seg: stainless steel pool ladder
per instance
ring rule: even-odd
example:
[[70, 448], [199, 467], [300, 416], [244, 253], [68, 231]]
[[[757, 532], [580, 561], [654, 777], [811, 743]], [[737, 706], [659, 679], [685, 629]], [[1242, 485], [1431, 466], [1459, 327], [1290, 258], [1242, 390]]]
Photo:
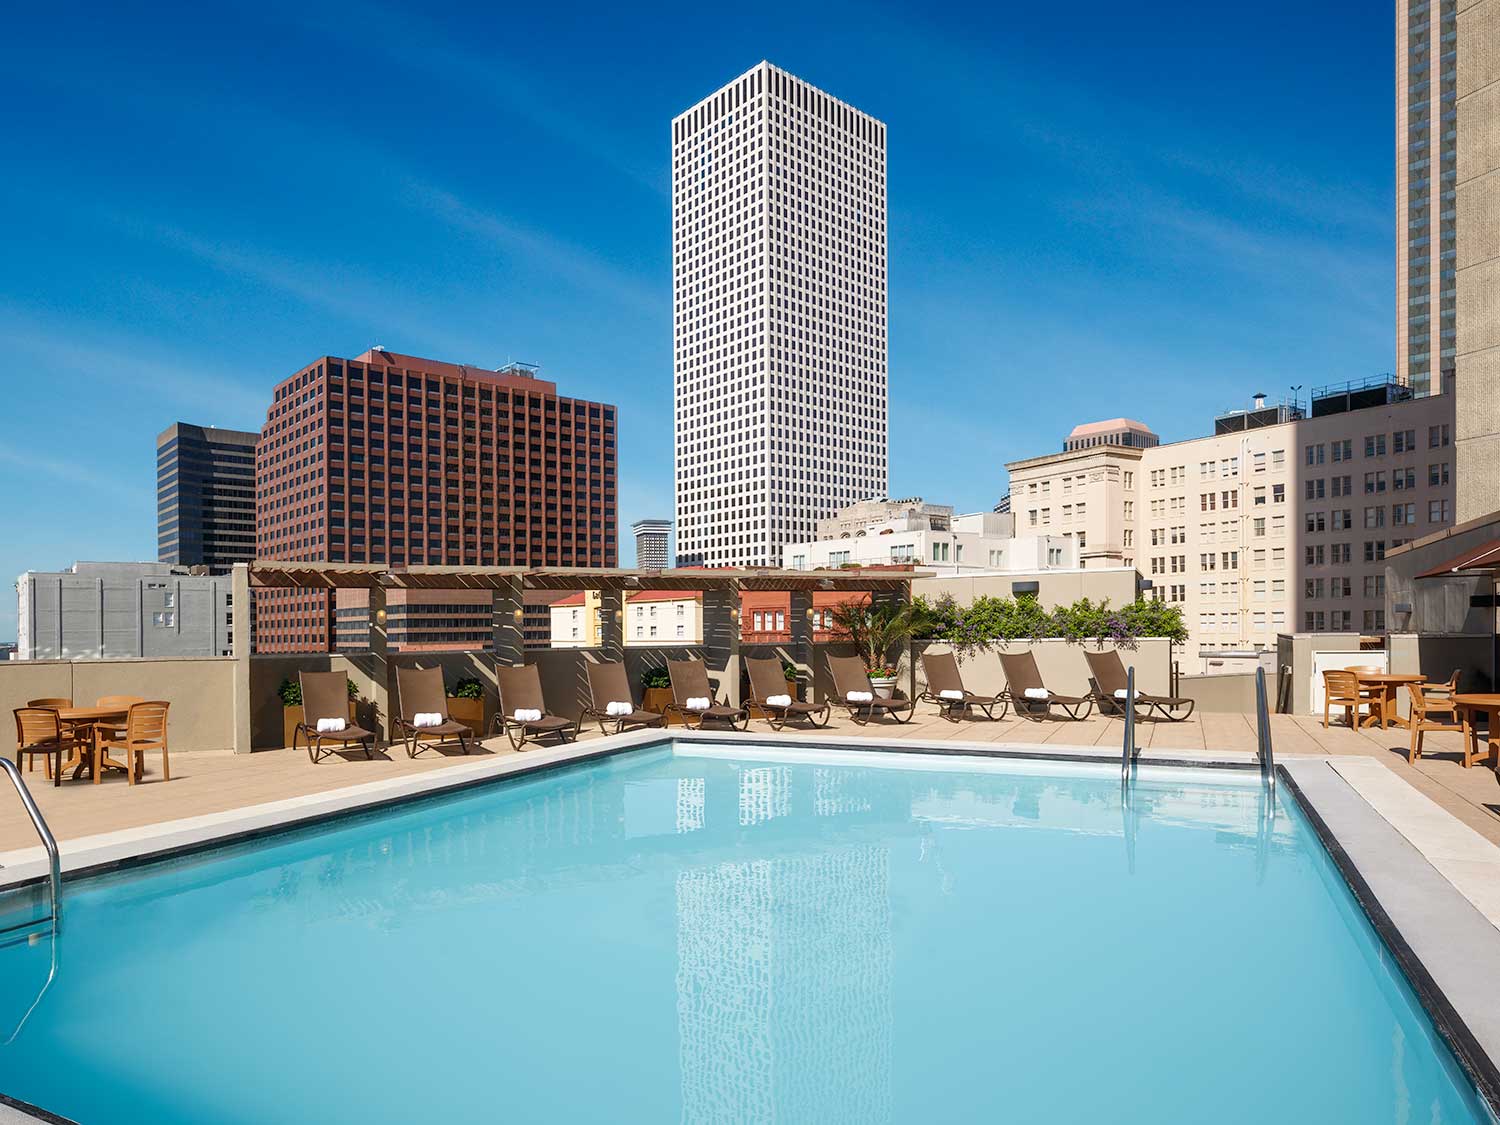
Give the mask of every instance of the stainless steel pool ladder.
[[1124, 730], [1121, 765], [1121, 781], [1123, 787], [1128, 787], [1133, 763], [1139, 752], [1135, 737], [1135, 702], [1136, 698], [1135, 685], [1135, 670], [1132, 664], [1126, 669], [1127, 677], [1124, 722]]
[[1257, 742], [1257, 751], [1261, 772], [1266, 784], [1269, 795], [1274, 799], [1276, 787], [1275, 768], [1266, 687], [1265, 672], [1263, 667], [1257, 667], [1256, 674]]
[[0, 764], [10, 779], [48, 855], [49, 873], [50, 918], [55, 922], [59, 917], [60, 895], [60, 854], [56, 840], [27, 786], [17, 765], [8, 759], [0, 757]]

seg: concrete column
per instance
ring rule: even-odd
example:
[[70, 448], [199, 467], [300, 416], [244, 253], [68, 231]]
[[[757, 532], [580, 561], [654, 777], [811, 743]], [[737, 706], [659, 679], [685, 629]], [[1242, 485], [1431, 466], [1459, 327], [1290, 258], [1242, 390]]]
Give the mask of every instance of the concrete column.
[[810, 618], [813, 604], [811, 591], [792, 591], [790, 595], [789, 622], [790, 640], [788, 658], [798, 666], [798, 678], [802, 687], [802, 699], [809, 701], [813, 700], [813, 624]]
[[524, 663], [525, 652], [524, 623], [524, 603], [519, 579], [512, 579], [494, 591], [492, 605], [492, 653], [497, 664], [512, 666]]
[[704, 657], [710, 676], [718, 681], [718, 694], [737, 707], [741, 697], [740, 635], [738, 615], [739, 597], [737, 590], [710, 589], [704, 591], [703, 605]]
[[370, 588], [368, 607], [368, 637], [373, 700], [377, 725], [383, 722], [386, 727], [387, 741], [394, 741], [392, 702], [395, 694], [393, 688], [394, 666], [389, 657], [387, 610], [387, 595], [384, 587], [377, 586]]
[[624, 596], [621, 590], [601, 590], [599, 603], [600, 621], [601, 659], [608, 661], [617, 661], [623, 659], [624, 623]]
[[232, 745], [236, 754], [251, 752], [252, 734], [251, 680], [252, 676], [251, 647], [252, 594], [250, 589], [248, 564], [241, 563], [233, 565], [231, 582], [232, 620], [231, 653], [234, 663], [233, 724]]

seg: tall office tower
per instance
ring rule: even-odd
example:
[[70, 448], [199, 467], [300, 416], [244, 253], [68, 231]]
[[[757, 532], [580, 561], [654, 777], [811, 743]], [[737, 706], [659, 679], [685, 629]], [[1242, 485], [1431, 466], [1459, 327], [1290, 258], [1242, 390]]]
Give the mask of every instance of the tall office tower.
[[[615, 406], [557, 396], [556, 387], [516, 365], [495, 372], [372, 349], [352, 359], [323, 356], [277, 386], [257, 450], [257, 556], [267, 559], [453, 566], [616, 566], [616, 413]], [[489, 592], [444, 591], [440, 600], [393, 591], [388, 603], [389, 641], [397, 649], [472, 648], [486, 644], [492, 632]], [[332, 606], [325, 592], [261, 590], [255, 603], [258, 651], [324, 651], [330, 647]], [[340, 643], [363, 648], [368, 604], [359, 591], [342, 591], [338, 600]]]
[[887, 489], [887, 265], [885, 125], [764, 61], [672, 122], [673, 213], [675, 513], [678, 562], [689, 566], [776, 566], [786, 543], [812, 538], [816, 521], [856, 500], [883, 496]]
[[163, 563], [186, 566], [205, 566], [214, 572], [226, 572], [234, 563], [252, 561], [256, 544], [255, 509], [255, 449], [259, 434], [199, 426], [178, 422], [157, 436], [158, 560]]
[[1458, 142], [1456, 208], [1461, 216], [1456, 243], [1458, 309], [1455, 441], [1456, 519], [1463, 523], [1500, 509], [1500, 225], [1490, 219], [1500, 211], [1500, 147], [1494, 142], [1500, 111], [1500, 0], [1463, 0], [1457, 19], [1459, 62], [1457, 81]]
[[1457, 82], [1458, 0], [1398, 0], [1397, 9], [1397, 317], [1397, 379], [1420, 393], [1442, 393], [1443, 381], [1438, 375], [1453, 372], [1456, 353], [1456, 209], [1458, 107]]
[[668, 566], [669, 558], [669, 540], [671, 529], [671, 521], [659, 519], [644, 519], [635, 522], [631, 527], [636, 539], [636, 566], [642, 568], [664, 568]]

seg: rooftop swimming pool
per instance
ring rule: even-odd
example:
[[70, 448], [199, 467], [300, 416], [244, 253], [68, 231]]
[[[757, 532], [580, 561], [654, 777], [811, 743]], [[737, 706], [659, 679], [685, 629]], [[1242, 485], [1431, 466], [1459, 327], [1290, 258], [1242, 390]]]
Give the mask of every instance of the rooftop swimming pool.
[[666, 744], [67, 885], [61, 936], [0, 946], [0, 1091], [86, 1123], [518, 1121], [745, 1122], [1493, 1122], [1295, 803], [1283, 792], [1273, 811], [1254, 773], [1143, 767], [1126, 802], [1115, 769], [1079, 764], [734, 744]]

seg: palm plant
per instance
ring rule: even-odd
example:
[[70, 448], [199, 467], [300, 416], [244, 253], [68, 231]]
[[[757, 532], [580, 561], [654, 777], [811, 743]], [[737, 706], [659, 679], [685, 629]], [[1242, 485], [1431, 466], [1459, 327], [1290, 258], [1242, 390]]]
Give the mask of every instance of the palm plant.
[[915, 603], [883, 601], [847, 601], [831, 607], [832, 631], [836, 638], [856, 646], [869, 674], [873, 678], [889, 678], [896, 675], [896, 669], [889, 661], [891, 651], [908, 641], [926, 622], [925, 608]]

